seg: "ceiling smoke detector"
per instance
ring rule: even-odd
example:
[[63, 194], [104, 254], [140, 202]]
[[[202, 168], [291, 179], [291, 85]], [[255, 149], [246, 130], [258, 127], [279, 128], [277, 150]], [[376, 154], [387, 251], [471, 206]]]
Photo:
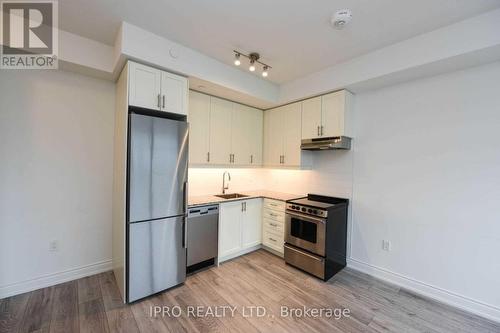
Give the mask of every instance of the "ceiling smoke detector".
[[331, 19], [331, 25], [336, 29], [343, 29], [352, 19], [352, 13], [350, 9], [342, 9], [335, 12]]

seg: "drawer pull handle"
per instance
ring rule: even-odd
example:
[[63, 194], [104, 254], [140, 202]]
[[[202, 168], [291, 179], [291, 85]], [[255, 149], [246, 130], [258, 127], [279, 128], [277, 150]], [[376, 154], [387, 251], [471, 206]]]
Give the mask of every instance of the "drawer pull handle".
[[275, 207], [279, 205], [272, 203], [270, 203], [270, 204], [270, 205]]
[[270, 216], [277, 217], [278, 215], [277, 214], [269, 213]]
[[277, 224], [273, 223], [270, 223], [271, 226], [276, 227], [277, 227]]
[[276, 240], [272, 238], [267, 238], [270, 240], [274, 242], [276, 242]]

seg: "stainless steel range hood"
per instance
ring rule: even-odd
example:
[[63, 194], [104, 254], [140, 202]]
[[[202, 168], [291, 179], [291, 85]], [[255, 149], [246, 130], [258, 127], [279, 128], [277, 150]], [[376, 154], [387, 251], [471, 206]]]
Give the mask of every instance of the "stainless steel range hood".
[[338, 149], [349, 150], [351, 147], [351, 138], [344, 136], [337, 137], [328, 137], [312, 139], [303, 139], [301, 142], [301, 150], [310, 150], [314, 151], [321, 150], [334, 150]]

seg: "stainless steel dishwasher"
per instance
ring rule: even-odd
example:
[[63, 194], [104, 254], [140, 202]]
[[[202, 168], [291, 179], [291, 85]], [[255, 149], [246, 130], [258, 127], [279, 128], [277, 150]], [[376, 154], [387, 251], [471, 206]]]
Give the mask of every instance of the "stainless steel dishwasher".
[[187, 272], [189, 273], [215, 264], [218, 253], [218, 225], [219, 209], [218, 205], [210, 205], [208, 206], [201, 206], [188, 209], [187, 234]]

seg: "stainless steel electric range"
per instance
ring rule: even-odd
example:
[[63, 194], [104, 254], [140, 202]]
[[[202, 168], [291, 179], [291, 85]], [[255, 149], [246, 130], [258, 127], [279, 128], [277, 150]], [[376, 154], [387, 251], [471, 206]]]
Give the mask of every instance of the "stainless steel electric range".
[[326, 281], [346, 266], [346, 258], [348, 199], [311, 194], [306, 197], [287, 201], [286, 206], [285, 231], [285, 245], [284, 254], [285, 262], [309, 273]]

